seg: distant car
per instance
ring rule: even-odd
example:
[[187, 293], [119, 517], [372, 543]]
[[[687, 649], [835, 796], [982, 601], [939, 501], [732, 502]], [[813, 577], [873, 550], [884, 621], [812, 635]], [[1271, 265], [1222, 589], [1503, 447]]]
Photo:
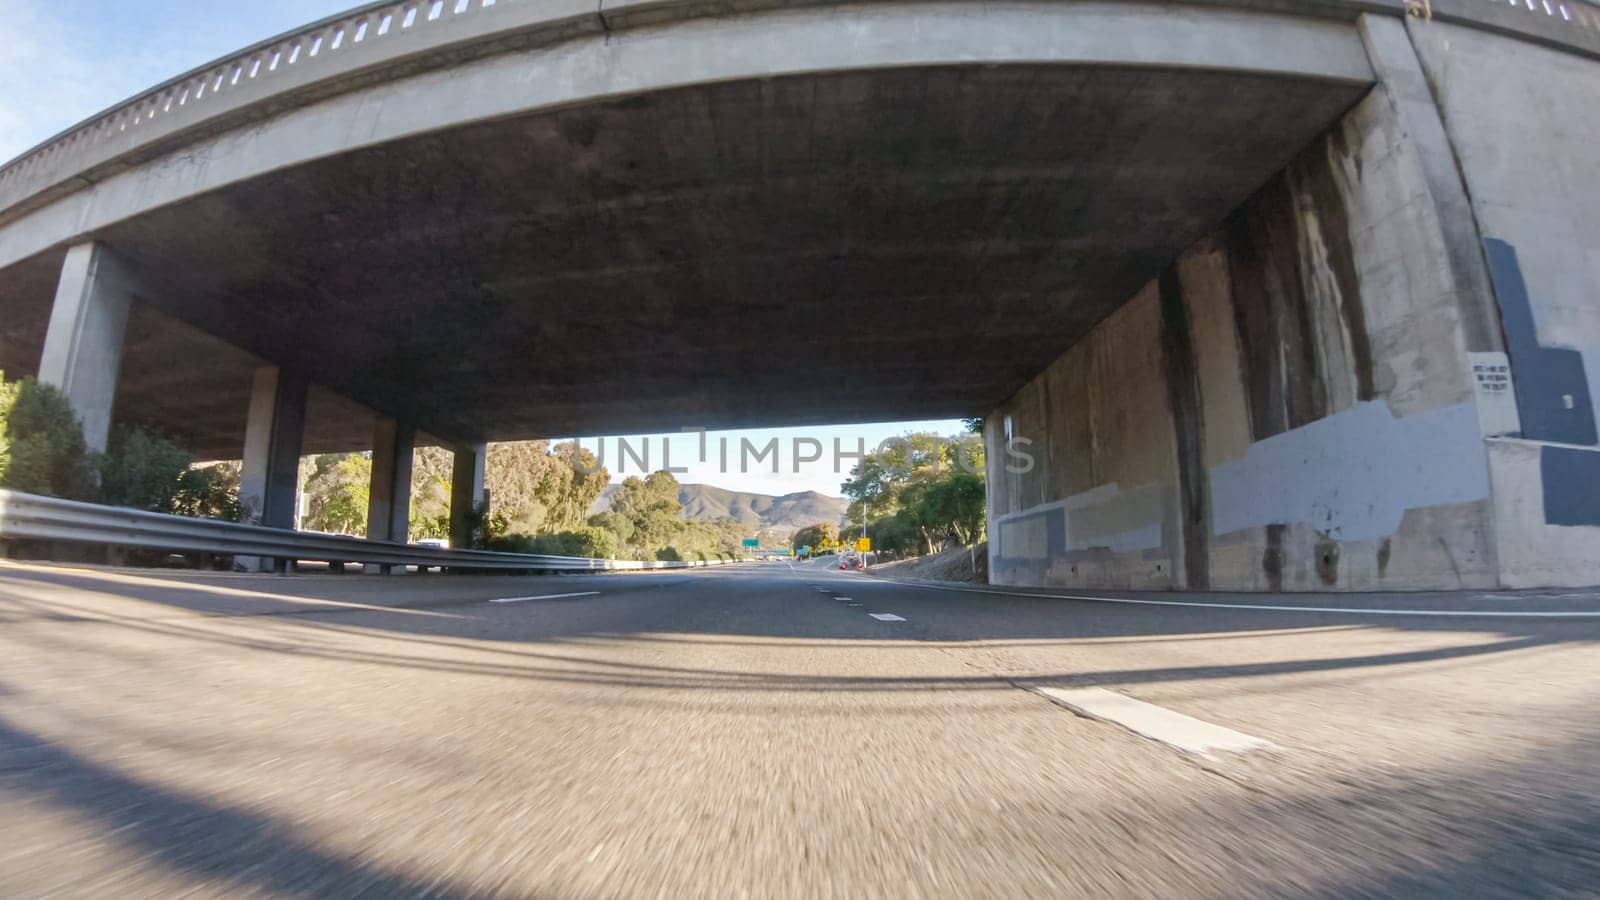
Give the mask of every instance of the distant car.
[[858, 569], [862, 568], [862, 561], [860, 557], [854, 554], [841, 556], [839, 569], [843, 570]]

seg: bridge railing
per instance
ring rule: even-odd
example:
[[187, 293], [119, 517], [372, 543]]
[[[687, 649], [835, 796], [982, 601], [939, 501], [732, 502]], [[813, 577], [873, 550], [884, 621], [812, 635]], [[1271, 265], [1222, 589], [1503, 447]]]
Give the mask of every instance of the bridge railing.
[[[704, 14], [706, 7], [723, 8], [721, 4], [602, 0], [589, 9], [559, 0], [381, 0], [257, 44], [162, 83], [51, 138], [0, 167], [0, 213], [24, 210], [115, 170], [118, 164], [137, 164], [140, 155], [163, 152], [172, 133], [206, 125], [225, 128], [232, 123], [214, 121], [220, 112], [259, 106], [263, 115], [272, 114], [278, 95], [404, 58], [437, 56], [455, 44], [494, 44], [508, 32], [550, 29], [555, 36], [621, 25], [613, 14], [637, 7], [660, 5], [645, 21]], [[1304, 0], [1308, 13], [1322, 15], [1389, 9], [1397, 14], [1433, 14], [1441, 18], [1518, 31], [1540, 39], [1566, 34], [1577, 47], [1600, 48], [1600, 8], [1591, 0]], [[1234, 0], [1243, 7], [1253, 0]]]
[[133, 147], [145, 133], [153, 138], [169, 118], [205, 119], [208, 108], [227, 107], [232, 96], [248, 91], [257, 95], [269, 82], [308, 81], [307, 77], [343, 75], [356, 56], [371, 62], [378, 44], [390, 44], [394, 53], [405, 52], [399, 45], [416, 42], [402, 39], [452, 21], [510, 7], [551, 8], [550, 0], [379, 0], [267, 40], [162, 83], [60, 133], [0, 167], [0, 210], [36, 194], [40, 185], [23, 185], [31, 181], [53, 182], [55, 175], [70, 174], [74, 166], [58, 165], [66, 158], [87, 156], [87, 162], [98, 162], [92, 149], [111, 142]]
[[519, 571], [596, 572], [695, 568], [713, 564], [701, 561], [647, 562], [446, 549], [285, 530], [213, 520], [190, 518], [58, 499], [0, 489], [0, 540], [71, 544], [125, 549], [251, 557], [282, 562], [313, 561], [337, 564], [356, 563], [387, 567], [441, 568], [456, 571]]

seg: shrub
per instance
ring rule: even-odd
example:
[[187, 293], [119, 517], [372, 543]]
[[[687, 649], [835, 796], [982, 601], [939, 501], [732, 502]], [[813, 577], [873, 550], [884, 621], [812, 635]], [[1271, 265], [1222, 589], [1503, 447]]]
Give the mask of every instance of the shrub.
[[683, 561], [682, 555], [676, 548], [668, 546], [660, 549], [656, 552], [655, 557], [656, 561], [671, 562], [679, 562]]
[[520, 534], [503, 535], [491, 541], [487, 549], [503, 552], [590, 558], [609, 558], [616, 554], [618, 545], [615, 535], [601, 528], [582, 527], [574, 530], [535, 536]]
[[217, 519], [236, 522], [244, 520], [244, 510], [240, 500], [240, 466], [233, 463], [223, 463], [210, 466], [187, 469], [182, 477], [178, 494], [174, 499], [173, 513], [192, 517]]
[[80, 423], [67, 398], [52, 386], [41, 384], [30, 377], [17, 382], [0, 384], [0, 487], [31, 493], [77, 500], [93, 499], [95, 488], [94, 460], [85, 444]]
[[100, 482], [99, 501], [105, 504], [165, 513], [176, 511], [178, 496], [183, 489], [192, 460], [188, 453], [170, 441], [146, 429], [135, 426], [121, 426], [114, 430], [107, 452], [100, 460]]
[[484, 549], [496, 552], [530, 554], [547, 552], [539, 549], [541, 538], [530, 535], [515, 533], [510, 533], [493, 537], [485, 541]]
[[193, 468], [191, 455], [177, 444], [155, 432], [140, 426], [121, 426], [114, 431], [108, 450], [99, 460], [100, 484], [97, 501], [105, 504], [179, 515], [239, 521], [244, 517], [239, 498], [239, 469], [237, 465], [223, 464], [202, 468]]

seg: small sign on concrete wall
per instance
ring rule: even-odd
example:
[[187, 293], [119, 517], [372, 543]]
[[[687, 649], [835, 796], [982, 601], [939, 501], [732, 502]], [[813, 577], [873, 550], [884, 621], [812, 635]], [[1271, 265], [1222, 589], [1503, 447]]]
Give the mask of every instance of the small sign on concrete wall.
[[1473, 352], [1468, 354], [1474, 381], [1475, 395], [1482, 431], [1485, 436], [1513, 435], [1521, 433], [1521, 427], [1508, 357], [1504, 352]]

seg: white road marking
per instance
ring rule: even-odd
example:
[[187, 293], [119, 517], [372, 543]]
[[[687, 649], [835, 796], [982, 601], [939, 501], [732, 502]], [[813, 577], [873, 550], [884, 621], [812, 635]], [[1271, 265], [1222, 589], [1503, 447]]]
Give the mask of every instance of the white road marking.
[[949, 586], [889, 579], [890, 583], [909, 587], [965, 593], [989, 594], [1027, 598], [1069, 600], [1115, 604], [1273, 611], [1384, 615], [1402, 616], [1534, 618], [1600, 618], [1600, 611], [1494, 611], [1355, 608], [1276, 605], [1121, 598], [1058, 594], [1048, 594]]
[[907, 620], [895, 614], [887, 613], [870, 613], [869, 615], [875, 619], [885, 622], [903, 622]]
[[852, 602], [854, 598], [841, 596], [834, 598], [841, 602]]
[[1040, 687], [1035, 690], [1052, 701], [1084, 716], [1118, 725], [1143, 736], [1187, 752], [1209, 757], [1216, 751], [1236, 753], [1277, 748], [1271, 742], [1200, 720], [1102, 688], [1085, 688], [1075, 689]]
[[502, 604], [557, 599], [591, 596], [598, 596], [601, 592], [594, 591], [538, 596], [493, 599], [489, 602]]

